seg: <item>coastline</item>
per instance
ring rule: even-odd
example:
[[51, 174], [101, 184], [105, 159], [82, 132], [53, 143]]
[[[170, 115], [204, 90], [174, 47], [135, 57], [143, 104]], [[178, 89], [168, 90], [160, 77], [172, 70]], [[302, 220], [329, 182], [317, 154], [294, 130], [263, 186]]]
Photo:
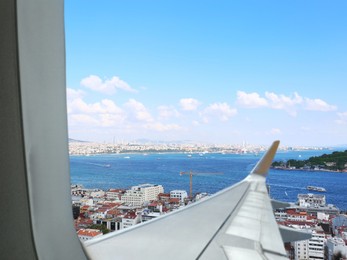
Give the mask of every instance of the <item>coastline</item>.
[[274, 167], [270, 167], [270, 169], [280, 170], [293, 171], [298, 171], [315, 172], [326, 172], [343, 173], [347, 173], [347, 171], [334, 170], [324, 169], [304, 169], [298, 168], [300, 169], [295, 168], [281, 167], [278, 166]]

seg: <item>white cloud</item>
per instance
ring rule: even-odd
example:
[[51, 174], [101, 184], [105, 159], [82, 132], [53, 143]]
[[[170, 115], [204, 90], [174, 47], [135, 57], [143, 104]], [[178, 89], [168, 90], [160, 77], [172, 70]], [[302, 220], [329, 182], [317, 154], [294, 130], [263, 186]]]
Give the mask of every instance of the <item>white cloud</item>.
[[311, 127], [306, 126], [302, 126], [300, 129], [302, 130], [300, 131], [304, 131], [307, 132], [312, 131]]
[[125, 105], [125, 106], [128, 110], [128, 112], [132, 115], [138, 120], [140, 121], [151, 122], [153, 121], [153, 119], [151, 115], [148, 111], [146, 107], [140, 102], [139, 102], [134, 99], [130, 99]]
[[[91, 103], [86, 102], [72, 91], [71, 97], [78, 97], [67, 102], [68, 109], [69, 125], [72, 126], [94, 127], [105, 128], [116, 126], [120, 128], [127, 129], [148, 129], [161, 132], [183, 129], [177, 124], [170, 123], [166, 124], [159, 121], [155, 121], [145, 105], [133, 99], [129, 99], [127, 103], [124, 104], [123, 108], [119, 107], [111, 99], [104, 99], [99, 102]], [[159, 115], [163, 118], [167, 119], [171, 117], [176, 117], [180, 115], [173, 107], [161, 106], [158, 109]]]
[[288, 107], [292, 107], [303, 102], [303, 98], [300, 96], [295, 92], [293, 98], [283, 95], [279, 95], [272, 92], [266, 92], [265, 95], [269, 102], [269, 106], [272, 108], [277, 109], [287, 109]]
[[95, 119], [91, 116], [86, 114], [74, 114], [69, 116], [69, 125], [72, 126], [79, 125], [79, 126], [83, 125], [92, 126], [97, 126], [99, 123], [99, 121]]
[[90, 113], [90, 105], [86, 104], [81, 98], [75, 98], [77, 99], [69, 100], [68, 99], [67, 106], [68, 114], [83, 112], [84, 113]]
[[187, 111], [192, 111], [197, 109], [200, 104], [201, 103], [197, 100], [192, 98], [185, 98], [181, 99], [179, 103], [180, 103], [181, 109]]
[[233, 108], [232, 108], [226, 103], [214, 103], [210, 105], [202, 112], [203, 120], [205, 123], [209, 122], [209, 119], [213, 118], [217, 118], [221, 121], [228, 121], [230, 117], [232, 117], [236, 115], [237, 114], [237, 110]]
[[237, 91], [237, 104], [244, 107], [251, 108], [263, 107], [268, 105], [268, 103], [266, 99], [261, 97], [260, 96], [259, 94], [254, 92], [252, 93], [248, 93], [241, 91]]
[[322, 111], [324, 112], [329, 111], [333, 111], [337, 109], [337, 107], [333, 105], [330, 105], [324, 101], [320, 99], [313, 99], [305, 98], [305, 109], [315, 111]]
[[97, 102], [92, 104], [88, 104], [85, 102], [80, 98], [76, 98], [76, 99], [69, 101], [68, 102], [68, 112], [69, 114], [73, 113], [77, 113], [98, 114], [104, 113], [119, 114], [124, 114], [124, 111], [116, 105], [113, 101], [108, 99], [104, 99], [100, 102]]
[[282, 133], [282, 131], [278, 128], [273, 128], [272, 130], [271, 128], [270, 134], [273, 135], [278, 135]]
[[76, 98], [72, 100], [68, 100], [67, 105], [69, 120], [69, 124], [72, 125], [84, 124], [92, 126], [102, 126], [107, 127], [116, 125], [122, 122], [126, 119], [126, 115], [124, 111], [119, 107], [111, 100], [107, 99], [104, 99], [99, 102], [88, 104], [81, 98]]
[[153, 123], [147, 124], [146, 123], [145, 128], [148, 129], [154, 130], [162, 132], [165, 131], [178, 130], [182, 129], [179, 125], [175, 124], [163, 124], [159, 122], [155, 122], [157, 123]]
[[101, 126], [105, 127], [109, 127], [118, 125], [124, 121], [125, 120], [125, 116], [122, 114], [112, 114], [106, 113], [104, 114], [100, 114], [99, 117], [99, 121]]
[[275, 109], [284, 110], [293, 116], [296, 116], [297, 112], [296, 110], [296, 106], [302, 103], [303, 99], [298, 93], [294, 92], [294, 97], [291, 97], [280, 94], [281, 95], [276, 94], [272, 92], [266, 92], [265, 95], [268, 100], [269, 107]]
[[265, 92], [265, 97], [261, 97], [258, 93], [248, 93], [241, 91], [237, 91], [237, 104], [243, 107], [248, 108], [253, 108], [266, 107], [274, 109], [283, 110], [292, 116], [296, 116], [297, 110], [301, 109], [315, 111], [324, 111], [322, 112], [332, 111], [337, 109], [337, 107], [333, 105], [329, 105], [328, 103], [320, 99], [313, 99], [302, 97], [296, 92], [294, 92], [293, 96], [287, 96], [282, 94], [278, 94], [271, 92]]
[[85, 94], [85, 92], [84, 91], [79, 89], [77, 90], [69, 88], [66, 89], [67, 100], [72, 100], [78, 98], [82, 98]]
[[95, 91], [110, 95], [115, 94], [117, 89], [124, 90], [124, 91], [136, 93], [137, 91], [129, 86], [126, 82], [120, 79], [119, 77], [115, 76], [110, 79], [103, 80], [99, 77], [95, 75], [91, 75], [81, 80], [80, 84], [86, 87]]
[[180, 116], [179, 112], [173, 107], [165, 106], [160, 106], [156, 109], [158, 109], [158, 115], [160, 119], [168, 119], [174, 117], [176, 118]]
[[124, 113], [124, 111], [119, 107], [111, 100], [107, 99], [103, 99], [101, 102], [102, 108], [101, 106], [101, 110], [103, 113], [120, 114]]
[[192, 123], [193, 126], [200, 126], [200, 125], [199, 121], [194, 120]]
[[345, 112], [337, 113], [337, 114], [339, 118], [340, 119], [336, 120], [336, 123], [341, 124], [347, 124], [347, 111]]

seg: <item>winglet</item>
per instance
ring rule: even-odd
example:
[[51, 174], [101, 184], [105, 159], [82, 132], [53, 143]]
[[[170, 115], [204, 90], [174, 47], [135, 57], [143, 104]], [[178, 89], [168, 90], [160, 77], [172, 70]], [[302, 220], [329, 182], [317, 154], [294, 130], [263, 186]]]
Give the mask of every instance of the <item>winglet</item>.
[[256, 165], [251, 172], [251, 174], [255, 174], [265, 176], [267, 176], [269, 169], [272, 163], [273, 159], [275, 155], [280, 142], [277, 140], [278, 141], [274, 141], [270, 148], [268, 150], [263, 156], [261, 159]]

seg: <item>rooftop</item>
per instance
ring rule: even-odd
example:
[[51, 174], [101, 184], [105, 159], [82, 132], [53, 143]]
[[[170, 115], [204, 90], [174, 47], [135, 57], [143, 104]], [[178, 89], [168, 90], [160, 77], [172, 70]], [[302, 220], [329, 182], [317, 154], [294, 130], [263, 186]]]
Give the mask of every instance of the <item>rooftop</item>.
[[100, 235], [102, 235], [102, 232], [100, 230], [96, 229], [81, 229], [79, 230], [78, 230], [77, 234], [80, 236], [87, 236], [94, 237]]

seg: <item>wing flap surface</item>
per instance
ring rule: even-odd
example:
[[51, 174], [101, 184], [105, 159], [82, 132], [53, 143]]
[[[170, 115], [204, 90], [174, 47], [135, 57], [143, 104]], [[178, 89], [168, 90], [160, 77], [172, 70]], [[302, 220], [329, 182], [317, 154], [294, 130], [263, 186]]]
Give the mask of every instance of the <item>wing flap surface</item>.
[[[242, 182], [221, 192], [206, 200], [191, 205], [180, 210], [156, 219], [135, 226], [116, 233], [112, 233], [85, 243], [88, 254], [92, 259], [112, 259], [116, 256], [117, 259], [133, 259], [140, 256], [144, 259], [196, 259], [201, 254], [229, 217], [242, 199], [242, 197], [248, 189], [249, 183]], [[220, 252], [223, 249], [219, 248]]]

